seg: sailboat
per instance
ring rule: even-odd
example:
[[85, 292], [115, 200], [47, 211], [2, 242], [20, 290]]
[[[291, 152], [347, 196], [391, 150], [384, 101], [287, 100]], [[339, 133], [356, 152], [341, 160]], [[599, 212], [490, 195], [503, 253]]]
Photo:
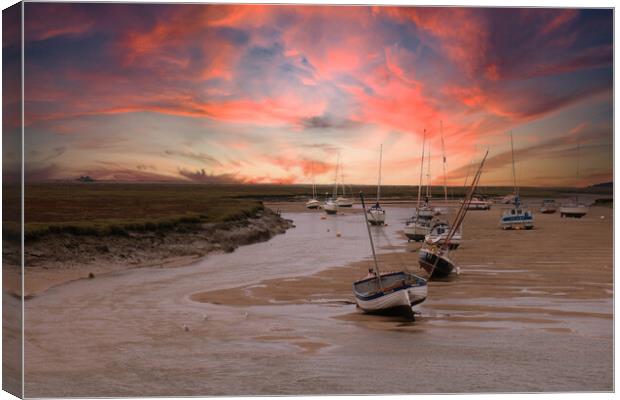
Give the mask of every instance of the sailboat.
[[428, 273], [430, 278], [443, 277], [447, 277], [453, 270], [458, 269], [455, 262], [449, 257], [451, 244], [452, 239], [461, 228], [465, 216], [469, 208], [468, 206], [472, 199], [480, 178], [485, 161], [488, 155], [488, 150], [484, 156], [476, 173], [472, 181], [470, 190], [460, 207], [449, 230], [443, 243], [439, 245], [433, 245], [426, 244], [419, 250], [419, 265]]
[[448, 207], [447, 181], [446, 164], [445, 145], [443, 133], [443, 123], [441, 120], [440, 123], [441, 138], [442, 154], [443, 171], [444, 189], [444, 207], [436, 207], [433, 209], [436, 215], [448, 214], [447, 205]]
[[420, 241], [424, 240], [425, 236], [430, 233], [432, 220], [435, 213], [433, 209], [428, 206], [428, 199], [426, 197], [424, 206], [421, 206], [421, 195], [423, 175], [423, 171], [425, 152], [426, 134], [426, 130], [424, 130], [422, 150], [422, 154], [420, 172], [420, 177], [418, 189], [417, 204], [414, 215], [407, 221], [404, 229], [404, 233], [408, 240]]
[[363, 193], [359, 193], [363, 209], [374, 262], [374, 269], [370, 269], [368, 275], [353, 283], [353, 292], [358, 307], [367, 313], [388, 314], [395, 314], [402, 315], [412, 320], [415, 318], [412, 307], [423, 302], [426, 298], [428, 289], [426, 279], [406, 271], [390, 272], [381, 272], [378, 263], [370, 230], [368, 216], [371, 212], [367, 213]]
[[341, 163], [340, 166], [341, 182], [342, 192], [342, 196], [337, 196], [336, 201], [339, 207], [345, 207], [349, 208], [353, 206], [353, 200], [350, 198], [346, 197], [345, 189], [344, 176], [343, 167]]
[[383, 225], [385, 222], [385, 210], [381, 208], [380, 203], [381, 176], [382, 156], [382, 145], [381, 143], [380, 148], [379, 168], [378, 179], [376, 203], [368, 209], [368, 222], [373, 225]]
[[[560, 216], [563, 217], [580, 218], [586, 215], [588, 211], [588, 206], [581, 204], [579, 204], [578, 196], [576, 193], [574, 204], [564, 205], [560, 207]], [[577, 163], [577, 179], [579, 179], [580, 155], [580, 145], [578, 142], [577, 149], [578, 154]]]
[[511, 141], [512, 162], [512, 166], [514, 185], [514, 191], [515, 195], [514, 200], [514, 208], [504, 211], [504, 212], [500, 219], [500, 225], [504, 230], [511, 229], [532, 229], [534, 226], [534, 218], [533, 214], [529, 209], [521, 207], [519, 193], [519, 189], [516, 182], [516, 177], [514, 155], [513, 135], [511, 131], [510, 133]]
[[324, 211], [328, 214], [337, 214], [338, 210], [338, 204], [336, 200], [338, 185], [338, 175], [339, 155], [338, 155], [336, 167], [335, 172], [335, 182], [334, 187], [333, 194], [330, 198], [328, 193], [326, 193], [326, 199], [323, 205]]
[[311, 164], [312, 180], [312, 198], [307, 201], [305, 206], [309, 209], [317, 209], [321, 206], [319, 200], [317, 200], [314, 174], [313, 169], [313, 164]]
[[[450, 231], [450, 227], [448, 223], [441, 221], [436, 221], [433, 225], [429, 234], [426, 235], [424, 241], [426, 244], [433, 245], [442, 245], [447, 242], [448, 235]], [[458, 248], [462, 239], [462, 226], [459, 227], [452, 237], [449, 243], [449, 248], [452, 250]]]
[[557, 210], [557, 206], [555, 200], [551, 199], [545, 199], [542, 201], [542, 205], [540, 209], [540, 212], [544, 214], [552, 214], [556, 212]]

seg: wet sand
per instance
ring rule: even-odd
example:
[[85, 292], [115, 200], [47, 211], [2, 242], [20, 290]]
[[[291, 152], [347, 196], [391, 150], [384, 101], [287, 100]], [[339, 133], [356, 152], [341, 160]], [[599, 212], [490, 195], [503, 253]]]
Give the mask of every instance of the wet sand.
[[[364, 274], [370, 263], [368, 245], [354, 223], [358, 210], [347, 210], [344, 215], [320, 220], [321, 213], [310, 214], [287, 211], [284, 216], [313, 224], [309, 229], [296, 221], [298, 228], [268, 242], [239, 248], [238, 253], [210, 256], [201, 263], [174, 269], [140, 269], [56, 287], [26, 303], [26, 396], [197, 395], [518, 392], [561, 391], [613, 391], [613, 231], [612, 208], [593, 207], [585, 218], [578, 220], [536, 213], [536, 228], [531, 231], [503, 231], [498, 227], [499, 207], [468, 213], [464, 230], [465, 239], [453, 256], [461, 267], [460, 275], [441, 281], [430, 281], [428, 300], [417, 307], [417, 320], [412, 323], [391, 317], [368, 316], [355, 309], [350, 283]], [[422, 275], [417, 263], [418, 244], [405, 242], [399, 232], [403, 220], [389, 218], [398, 210], [388, 206], [389, 241], [379, 240], [383, 269], [407, 268]], [[352, 262], [341, 263], [333, 246], [347, 246]], [[307, 251], [301, 244], [314, 236], [319, 243]], [[316, 248], [334, 254], [325, 260]]]

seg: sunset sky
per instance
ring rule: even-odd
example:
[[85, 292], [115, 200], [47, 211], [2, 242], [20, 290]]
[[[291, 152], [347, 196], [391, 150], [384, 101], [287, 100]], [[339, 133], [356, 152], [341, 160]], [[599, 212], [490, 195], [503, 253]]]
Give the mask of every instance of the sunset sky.
[[[375, 183], [377, 178], [379, 144], [383, 144], [383, 183], [417, 185], [424, 128], [430, 141], [432, 179], [435, 184], [443, 184], [440, 129], [443, 124], [449, 184], [462, 185], [470, 163], [489, 148], [489, 158], [481, 185], [511, 185], [510, 130], [514, 135], [518, 180], [522, 186], [588, 185], [612, 180], [613, 149], [612, 122], [613, 27], [611, 10], [382, 7], [357, 7], [104, 4], [53, 4], [25, 3], [25, 90], [26, 178], [31, 180], [72, 179], [85, 174], [101, 180], [279, 183], [310, 183], [313, 170], [317, 183], [333, 183], [337, 152], [342, 159], [347, 183]], [[577, 144], [580, 143], [580, 176], [577, 180]]]

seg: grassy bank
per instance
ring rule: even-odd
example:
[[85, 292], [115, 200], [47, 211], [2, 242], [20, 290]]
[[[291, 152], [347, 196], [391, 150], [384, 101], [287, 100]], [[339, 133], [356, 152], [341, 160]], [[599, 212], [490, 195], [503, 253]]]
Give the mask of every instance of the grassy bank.
[[[25, 189], [25, 234], [27, 241], [52, 233], [65, 232], [80, 235], [126, 235], [131, 231], [151, 231], [192, 229], [201, 223], [220, 222], [242, 219], [255, 214], [262, 209], [262, 201], [301, 201], [307, 199], [311, 191], [310, 185], [223, 185], [108, 183], [51, 183], [27, 185]], [[611, 190], [604, 188], [525, 188], [520, 189], [522, 197], [564, 197], [576, 192], [607, 194]], [[395, 186], [387, 185], [382, 187], [382, 198], [413, 199], [417, 197], [417, 186]], [[20, 235], [19, 222], [4, 220], [3, 231], [7, 238], [18, 239]], [[507, 187], [481, 187], [479, 192], [489, 197], [503, 196], [513, 191]], [[348, 187], [347, 191], [355, 196], [360, 190], [372, 196], [377, 189], [374, 185]], [[466, 187], [449, 187], [448, 192], [449, 198], [458, 198], [464, 195]], [[320, 198], [333, 190], [333, 185], [317, 185], [317, 192]], [[433, 197], [443, 197], [443, 187], [432, 187]], [[18, 205], [18, 199], [11, 199], [4, 206]]]
[[[195, 185], [135, 184], [39, 184], [26, 186], [25, 204], [25, 239], [34, 239], [50, 233], [64, 232], [79, 235], [126, 235], [130, 231], [148, 231], [192, 229], [196, 224], [238, 220], [254, 215], [263, 208], [261, 201], [245, 198], [236, 198], [225, 190]], [[19, 238], [19, 223], [5, 221], [3, 225], [4, 233], [9, 238]]]

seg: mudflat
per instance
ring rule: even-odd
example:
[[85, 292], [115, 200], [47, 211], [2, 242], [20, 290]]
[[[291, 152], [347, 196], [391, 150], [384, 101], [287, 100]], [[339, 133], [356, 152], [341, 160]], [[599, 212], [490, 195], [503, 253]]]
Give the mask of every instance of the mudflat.
[[[189, 266], [172, 269], [135, 269], [59, 286], [26, 302], [26, 396], [210, 395], [285, 394], [524, 392], [557, 391], [613, 391], [613, 209], [593, 206], [583, 219], [568, 219], [536, 213], [534, 231], [503, 231], [497, 226], [503, 206], [467, 213], [463, 243], [452, 255], [460, 267], [460, 274], [429, 283], [428, 299], [417, 308], [416, 322], [362, 314], [354, 305], [350, 283], [364, 275], [370, 263], [370, 252], [359, 208], [322, 219], [322, 212], [301, 212], [300, 204], [283, 210], [283, 217], [293, 219], [297, 227], [266, 242], [238, 248], [234, 253], [213, 255]], [[402, 234], [402, 223], [411, 211], [404, 205], [387, 206], [388, 227], [372, 229], [377, 238], [380, 263], [385, 270], [405, 268], [422, 275], [417, 262], [418, 243], [407, 243]]]

